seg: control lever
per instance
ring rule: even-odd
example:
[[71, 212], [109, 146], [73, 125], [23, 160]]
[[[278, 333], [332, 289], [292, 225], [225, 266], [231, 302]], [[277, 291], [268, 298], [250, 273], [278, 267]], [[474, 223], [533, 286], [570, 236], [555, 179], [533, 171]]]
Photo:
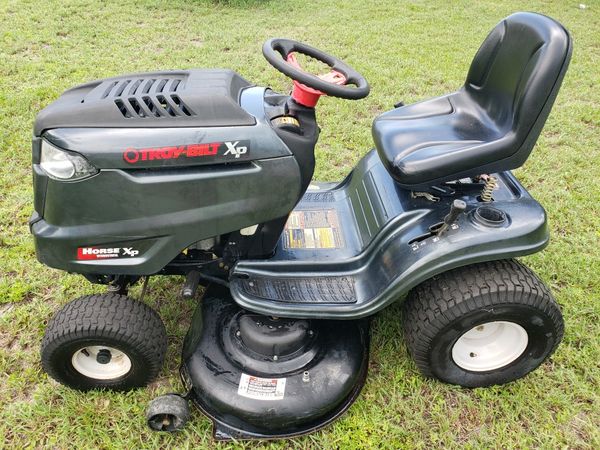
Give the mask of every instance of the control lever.
[[435, 230], [435, 234], [439, 237], [446, 232], [449, 227], [455, 222], [459, 215], [465, 211], [467, 205], [463, 200], [455, 199], [451, 206], [450, 212], [444, 217], [443, 221], [437, 230]]

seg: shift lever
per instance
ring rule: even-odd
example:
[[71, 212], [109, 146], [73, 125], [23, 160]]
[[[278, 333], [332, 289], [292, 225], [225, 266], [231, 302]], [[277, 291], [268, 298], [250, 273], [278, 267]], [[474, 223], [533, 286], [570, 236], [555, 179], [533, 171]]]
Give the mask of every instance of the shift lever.
[[466, 208], [466, 203], [462, 200], [455, 199], [451, 206], [450, 212], [444, 217], [443, 222], [435, 232], [438, 237], [442, 235], [456, 220], [460, 214], [464, 212]]

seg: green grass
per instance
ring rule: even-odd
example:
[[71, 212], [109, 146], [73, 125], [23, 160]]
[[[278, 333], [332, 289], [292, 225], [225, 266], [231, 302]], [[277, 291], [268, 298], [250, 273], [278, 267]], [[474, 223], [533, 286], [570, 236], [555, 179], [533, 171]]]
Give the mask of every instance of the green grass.
[[43, 267], [36, 260], [26, 222], [32, 210], [30, 147], [31, 127], [35, 114], [69, 87], [82, 82], [127, 72], [196, 67], [229, 67], [256, 83], [287, 91], [291, 83], [267, 65], [260, 52], [262, 42], [272, 36], [285, 36], [308, 42], [347, 60], [369, 79], [373, 93], [360, 103], [326, 98], [318, 107], [323, 132], [317, 150], [316, 180], [340, 180], [372, 145], [370, 127], [373, 117], [401, 99], [407, 103], [449, 92], [462, 85], [471, 58], [488, 31], [503, 17], [517, 10], [539, 11], [560, 20], [575, 38], [573, 60], [557, 102], [532, 157], [516, 174], [548, 211], [553, 241], [544, 252], [524, 259], [551, 287], [565, 314], [566, 330], [564, 341], [550, 361], [524, 379], [503, 387], [467, 390], [424, 379], [408, 356], [401, 334], [399, 307], [394, 305], [375, 317], [369, 379], [358, 401], [343, 418], [324, 430], [304, 438], [260, 444], [232, 443], [222, 447], [309, 448], [407, 447], [600, 448], [600, 233], [598, 224], [600, 191], [600, 2], [588, 0], [587, 9], [578, 9], [579, 1], [436, 2], [262, 1], [100, 1], [58, 2], [3, 0], [0, 4], [0, 411], [0, 447], [23, 448], [222, 448], [211, 439], [209, 421], [196, 411], [186, 430], [173, 436], [150, 433], [142, 416], [148, 401], [156, 395], [181, 388], [177, 374], [179, 350], [193, 306], [177, 298], [180, 279], [153, 282], [148, 300], [163, 316], [170, 338], [168, 358], [159, 379], [147, 389], [125, 394], [98, 393], [80, 394], [54, 383], [42, 372], [38, 358], [39, 344], [48, 318], [66, 301], [83, 294], [102, 290], [78, 277]]

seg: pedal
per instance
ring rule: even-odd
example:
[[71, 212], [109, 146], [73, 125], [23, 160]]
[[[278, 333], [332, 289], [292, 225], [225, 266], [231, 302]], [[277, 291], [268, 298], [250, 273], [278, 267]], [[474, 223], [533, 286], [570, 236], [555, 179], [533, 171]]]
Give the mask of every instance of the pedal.
[[200, 279], [200, 274], [197, 270], [193, 270], [188, 272], [181, 292], [182, 297], [187, 300], [192, 300], [195, 296], [199, 285]]

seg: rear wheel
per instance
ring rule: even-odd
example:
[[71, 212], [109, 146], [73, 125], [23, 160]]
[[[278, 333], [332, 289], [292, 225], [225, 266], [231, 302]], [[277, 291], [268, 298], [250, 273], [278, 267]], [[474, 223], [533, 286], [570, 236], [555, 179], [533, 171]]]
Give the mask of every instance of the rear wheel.
[[165, 328], [158, 314], [145, 304], [121, 295], [111, 293], [81, 297], [69, 303], [55, 314], [49, 323], [42, 343], [41, 356], [43, 368], [51, 377], [70, 387], [81, 390], [104, 388], [115, 390], [125, 390], [144, 386], [156, 377], [162, 366], [167, 345]]
[[409, 350], [422, 373], [449, 383], [470, 387], [486, 386], [505, 383], [520, 378], [536, 368], [555, 350], [563, 336], [563, 321], [559, 308], [547, 288], [530, 269], [513, 260], [502, 260], [482, 263], [455, 269], [429, 279], [411, 291], [404, 306], [404, 329]]

